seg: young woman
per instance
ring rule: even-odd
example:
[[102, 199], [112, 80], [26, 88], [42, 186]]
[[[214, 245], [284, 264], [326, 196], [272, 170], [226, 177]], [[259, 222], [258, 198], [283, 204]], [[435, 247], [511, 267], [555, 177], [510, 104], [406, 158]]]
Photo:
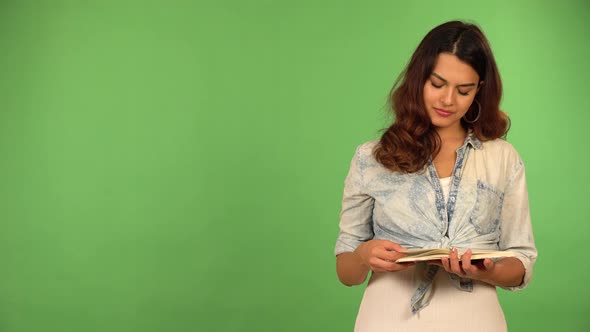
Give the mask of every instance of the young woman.
[[[345, 185], [339, 232], [335, 250], [338, 277], [346, 286], [362, 284], [372, 270], [357, 317], [355, 331], [506, 331], [506, 322], [496, 294], [496, 286], [512, 290], [522, 289], [529, 283], [537, 253], [533, 238], [523, 162], [514, 148], [503, 139], [509, 127], [508, 118], [499, 108], [502, 91], [500, 76], [487, 39], [477, 26], [457, 21], [442, 24], [429, 32], [418, 46], [405, 70], [392, 89], [391, 104], [396, 119], [379, 140], [360, 145], [356, 150]], [[403, 250], [411, 248], [455, 248], [450, 258], [428, 264], [396, 263], [397, 259], [405, 256]], [[510, 250], [517, 256], [500, 259], [471, 260], [470, 249]], [[468, 251], [459, 260], [456, 247]]]

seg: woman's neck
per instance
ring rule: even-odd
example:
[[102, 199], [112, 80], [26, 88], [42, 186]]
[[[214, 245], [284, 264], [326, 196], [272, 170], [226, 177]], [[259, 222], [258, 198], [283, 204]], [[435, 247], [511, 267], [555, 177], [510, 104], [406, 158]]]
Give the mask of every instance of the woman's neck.
[[461, 141], [465, 140], [465, 139], [467, 135], [467, 130], [466, 130], [461, 126], [452, 128], [436, 128], [436, 130], [442, 142], [443, 141], [452, 141], [461, 140]]

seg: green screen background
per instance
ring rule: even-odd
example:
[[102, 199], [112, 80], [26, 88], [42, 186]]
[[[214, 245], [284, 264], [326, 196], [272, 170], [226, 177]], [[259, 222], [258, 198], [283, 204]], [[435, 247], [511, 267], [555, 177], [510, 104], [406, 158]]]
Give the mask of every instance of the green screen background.
[[502, 107], [513, 120], [508, 138], [526, 162], [535, 237], [540, 254], [531, 286], [521, 293], [498, 291], [511, 331], [584, 331], [590, 323], [587, 249], [590, 217], [588, 157], [588, 77], [590, 5], [583, 1], [406, 1], [116, 1], [1, 1], [0, 12], [0, 331], [351, 331], [364, 287], [347, 288], [337, 281], [333, 254], [344, 178], [356, 145], [379, 136], [379, 130], [389, 123], [385, 103], [388, 91], [422, 37], [434, 26], [451, 19], [472, 19], [481, 25], [490, 40], [504, 80], [505, 92]]

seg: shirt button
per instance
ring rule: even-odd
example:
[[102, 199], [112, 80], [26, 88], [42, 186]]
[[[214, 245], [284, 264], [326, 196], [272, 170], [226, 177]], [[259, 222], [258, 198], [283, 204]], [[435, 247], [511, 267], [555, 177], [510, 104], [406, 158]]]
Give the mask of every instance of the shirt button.
[[450, 198], [453, 203], [455, 201], [455, 197], [452, 197]]

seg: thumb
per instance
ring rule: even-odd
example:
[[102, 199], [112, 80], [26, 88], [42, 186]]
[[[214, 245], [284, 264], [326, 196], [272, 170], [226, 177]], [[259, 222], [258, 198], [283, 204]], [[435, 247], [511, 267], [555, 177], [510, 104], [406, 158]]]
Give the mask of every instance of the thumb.
[[390, 241], [386, 241], [383, 243], [383, 247], [387, 250], [392, 251], [403, 252], [407, 249], [398, 244]]
[[488, 271], [493, 269], [495, 264], [494, 263], [491, 259], [487, 258], [485, 258], [483, 263], [486, 270], [488, 270]]

